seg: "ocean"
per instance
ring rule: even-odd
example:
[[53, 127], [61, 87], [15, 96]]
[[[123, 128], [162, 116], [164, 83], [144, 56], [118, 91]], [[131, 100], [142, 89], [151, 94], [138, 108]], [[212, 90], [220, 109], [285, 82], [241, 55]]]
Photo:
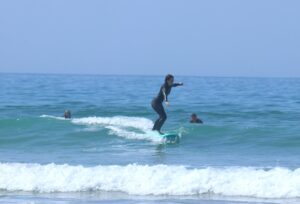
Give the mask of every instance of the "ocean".
[[[0, 74], [0, 203], [137, 203], [166, 203], [206, 203], [210, 204], [279, 203], [300, 203], [300, 78], [259, 78], [175, 76], [175, 81], [184, 83], [183, 87], [175, 87], [169, 96], [170, 106], [166, 108], [168, 118], [162, 130], [166, 132], [175, 132], [180, 134], [180, 142], [176, 144], [166, 144], [150, 130], [157, 116], [150, 104], [164, 80], [164, 76], [72, 75], [22, 74]], [[205, 123], [192, 125], [189, 121], [192, 113], [196, 113]], [[72, 114], [72, 119], [63, 119], [63, 113], [67, 108]]]

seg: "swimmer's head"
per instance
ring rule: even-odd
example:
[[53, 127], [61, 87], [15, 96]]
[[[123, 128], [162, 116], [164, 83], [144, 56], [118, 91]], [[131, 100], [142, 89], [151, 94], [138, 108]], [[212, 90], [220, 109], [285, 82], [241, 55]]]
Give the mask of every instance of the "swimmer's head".
[[196, 120], [197, 118], [197, 116], [194, 112], [191, 116], [192, 120]]

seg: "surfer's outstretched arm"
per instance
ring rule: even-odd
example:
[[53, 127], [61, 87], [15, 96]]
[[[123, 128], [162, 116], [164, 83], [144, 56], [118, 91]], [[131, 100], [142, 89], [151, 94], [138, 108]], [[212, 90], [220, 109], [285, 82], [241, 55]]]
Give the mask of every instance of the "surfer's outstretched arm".
[[183, 83], [181, 82], [179, 83], [175, 83], [171, 86], [175, 87], [179, 86], [183, 86]]
[[170, 85], [169, 85], [165, 83], [162, 88], [161, 91], [163, 95], [163, 100], [164, 100], [166, 105], [169, 106], [168, 95], [170, 93], [171, 87], [183, 86], [183, 83], [174, 83]]

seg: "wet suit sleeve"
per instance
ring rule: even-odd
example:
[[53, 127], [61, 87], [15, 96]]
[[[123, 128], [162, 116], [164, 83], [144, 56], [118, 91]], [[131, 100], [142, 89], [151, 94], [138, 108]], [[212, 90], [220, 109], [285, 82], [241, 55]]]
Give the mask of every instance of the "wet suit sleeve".
[[183, 83], [174, 83], [172, 87], [183, 86]]

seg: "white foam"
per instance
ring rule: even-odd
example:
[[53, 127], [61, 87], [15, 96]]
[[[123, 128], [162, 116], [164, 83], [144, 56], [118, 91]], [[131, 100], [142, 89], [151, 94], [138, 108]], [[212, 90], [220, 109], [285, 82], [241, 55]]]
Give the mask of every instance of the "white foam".
[[110, 133], [112, 135], [117, 135], [121, 137], [123, 137], [129, 139], [146, 140], [151, 141], [155, 143], [163, 143], [163, 139], [162, 138], [159, 134], [159, 133], [151, 131], [145, 131], [142, 133], [137, 133], [133, 131], [129, 131], [118, 127], [112, 126], [105, 127], [111, 130]]
[[44, 118], [48, 118], [60, 120], [67, 120], [63, 117], [60, 117], [48, 115], [42, 115], [39, 117]]
[[[158, 133], [151, 131], [153, 126], [153, 122], [146, 118], [139, 117], [117, 116], [111, 117], [91, 117], [75, 118], [70, 120], [73, 124], [80, 125], [85, 125], [88, 127], [83, 130], [86, 131], [97, 131], [101, 128], [105, 128], [110, 130], [109, 134], [129, 139], [147, 140], [156, 143], [163, 143], [162, 139]], [[56, 119], [61, 120], [66, 120], [62, 117], [58, 117], [49, 115], [42, 115], [39, 117]]]
[[46, 165], [34, 164], [6, 163], [0, 163], [0, 190], [13, 191], [59, 192], [103, 191], [119, 192], [123, 192], [134, 195], [187, 195], [216, 194], [226, 196], [243, 196], [261, 198], [291, 198], [300, 197], [300, 169], [292, 170], [280, 167], [267, 170], [251, 168], [213, 168], [191, 169], [181, 166], [177, 166], [157, 165], [153, 166], [141, 165], [113, 166], [101, 166], [89, 167], [51, 164]]
[[89, 117], [74, 119], [72, 119], [72, 123], [81, 125], [94, 126], [98, 126], [106, 128], [110, 130], [109, 134], [129, 139], [146, 140], [156, 143], [163, 143], [162, 139], [158, 133], [151, 131], [153, 126], [153, 122], [147, 118], [137, 117], [117, 116], [112, 117]]
[[94, 125], [109, 126], [126, 127], [130, 127], [142, 130], [148, 130], [152, 128], [153, 126], [153, 122], [147, 118], [137, 117], [117, 116], [113, 116], [115, 117], [89, 117], [74, 119], [72, 119], [72, 122], [76, 124], [87, 125]]

